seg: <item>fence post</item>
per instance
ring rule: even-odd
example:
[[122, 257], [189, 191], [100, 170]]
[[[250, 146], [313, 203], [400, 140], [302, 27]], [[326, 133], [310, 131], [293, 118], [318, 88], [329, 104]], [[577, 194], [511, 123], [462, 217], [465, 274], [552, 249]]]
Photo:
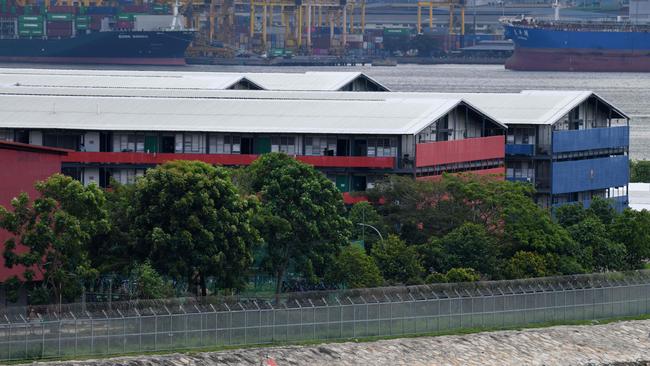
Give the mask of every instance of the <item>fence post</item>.
[[94, 354], [94, 320], [91, 314], [89, 313], [87, 313], [90, 318], [91, 334], [91, 354]]
[[42, 338], [41, 351], [41, 358], [44, 358], [45, 352], [45, 324], [44, 320], [40, 317], [40, 313], [39, 316], [40, 320], [41, 318], [41, 327], [42, 335], [41, 333]]
[[138, 319], [138, 350], [141, 351], [142, 349], [142, 317], [137, 308], [134, 308], [136, 315]]
[[253, 301], [258, 310], [258, 343], [262, 343], [261, 340], [262, 321], [261, 317], [262, 313], [261, 309], [257, 303], [256, 301]]
[[58, 321], [58, 355], [60, 358], [61, 354], [61, 325], [62, 321], [60, 318]]
[[369, 336], [369, 319], [370, 321], [369, 314], [369, 304], [367, 300], [362, 296], [360, 296], [361, 300], [365, 303], [366, 309], [365, 323], [366, 327], [365, 327], [366, 329], [365, 336]]
[[313, 330], [312, 339], [316, 340], [316, 325], [315, 306], [310, 298], [308, 300], [312, 308], [312, 326]]
[[342, 317], [342, 309], [343, 307], [338, 298], [339, 297], [335, 297], [336, 302], [338, 303], [339, 309], [339, 339], [343, 338], [342, 337], [343, 318]]
[[12, 358], [12, 324], [9, 320], [7, 316], [5, 314], [5, 317], [9, 323], [8, 339], [8, 359], [11, 360]]
[[372, 295], [378, 308], [378, 335], [381, 336], [381, 324], [382, 320], [381, 313], [381, 305], [378, 299], [373, 295]]
[[188, 347], [188, 315], [186, 311], [184, 309], [182, 305], [179, 305], [179, 307], [183, 313], [184, 321], [184, 346], [187, 347]]
[[349, 298], [351, 297], [347, 297], [347, 298], [350, 302], [353, 313], [353, 323], [352, 321], [353, 327], [353, 338], [356, 337], [356, 304]]
[[215, 345], [218, 345], [218, 313], [217, 311], [211, 303], [210, 306], [215, 315]]
[[22, 321], [23, 319], [24, 331], [24, 357], [28, 359], [28, 324], [27, 320], [21, 315], [20, 316]]
[[154, 316], [154, 350], [157, 350], [157, 344], [158, 326], [157, 328], [158, 322], [158, 318], [157, 313], [153, 311], [154, 310], [150, 308], [150, 310], [153, 314]]

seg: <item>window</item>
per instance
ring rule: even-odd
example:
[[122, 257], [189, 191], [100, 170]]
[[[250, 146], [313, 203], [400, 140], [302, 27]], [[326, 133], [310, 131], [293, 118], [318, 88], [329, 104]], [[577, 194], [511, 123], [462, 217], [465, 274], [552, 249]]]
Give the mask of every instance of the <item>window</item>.
[[0, 141], [9, 141], [11, 140], [10, 131], [5, 129], [0, 129]]
[[144, 176], [145, 170], [143, 169], [115, 169], [112, 175], [114, 180], [122, 184], [131, 184], [135, 183], [136, 179], [140, 177]]
[[203, 134], [197, 133], [183, 133], [183, 143], [184, 153], [204, 153], [205, 151], [204, 142], [204, 138]]
[[367, 152], [367, 156], [386, 157], [393, 157], [397, 156], [397, 146], [395, 138], [369, 138], [368, 141]]
[[115, 133], [113, 140], [114, 142], [113, 151], [120, 152], [144, 152], [145, 148], [145, 139], [143, 134], [123, 133]]
[[295, 137], [291, 136], [276, 136], [271, 138], [271, 152], [282, 152], [291, 155], [295, 155], [296, 153], [295, 141]]
[[318, 156], [332, 156], [336, 155], [337, 147], [337, 136], [315, 136], [311, 137], [305, 137], [305, 155]]
[[239, 136], [225, 135], [219, 134], [217, 135], [210, 135], [209, 140], [209, 149], [210, 153], [219, 154], [239, 154], [241, 150], [241, 137]]

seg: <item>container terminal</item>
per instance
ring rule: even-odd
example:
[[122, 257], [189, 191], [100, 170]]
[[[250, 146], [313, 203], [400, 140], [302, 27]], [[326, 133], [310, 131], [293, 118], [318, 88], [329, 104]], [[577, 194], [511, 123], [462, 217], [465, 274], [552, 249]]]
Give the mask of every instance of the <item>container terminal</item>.
[[[197, 3], [193, 2], [126, 0], [114, 1], [92, 0], [0, 0], [0, 62], [17, 62], [140, 64], [175, 65], [184, 63], [274, 65], [340, 65], [373, 63], [377, 65], [395, 65], [394, 61], [427, 63], [460, 62], [490, 63], [490, 59], [503, 61], [512, 53], [512, 43], [504, 38], [500, 17], [522, 15], [533, 17], [551, 16], [553, 10], [550, 4], [529, 3], [524, 0], [503, 2], [452, 0], [405, 2], [400, 0], [382, 1], [352, 0], [214, 0]], [[576, 7], [562, 11], [567, 17], [590, 18], [597, 11], [601, 14], [620, 15], [624, 8], [601, 2], [597, 5]]]

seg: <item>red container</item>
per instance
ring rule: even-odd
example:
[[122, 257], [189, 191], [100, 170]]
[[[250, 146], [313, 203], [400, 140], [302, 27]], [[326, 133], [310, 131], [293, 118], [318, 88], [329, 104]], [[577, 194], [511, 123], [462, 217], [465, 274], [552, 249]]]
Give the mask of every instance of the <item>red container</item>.
[[47, 36], [50, 37], [71, 37], [72, 35], [72, 29], [48, 29], [47, 32]]
[[47, 22], [47, 29], [55, 29], [59, 30], [66, 29], [71, 29], [72, 27], [72, 22]]
[[69, 13], [76, 14], [78, 8], [73, 6], [51, 6], [47, 9], [49, 13]]
[[117, 29], [121, 29], [132, 30], [134, 27], [134, 22], [130, 21], [117, 21], [116, 26]]
[[147, 5], [124, 5], [122, 8], [122, 12], [125, 13], [148, 13], [149, 11], [149, 6]]

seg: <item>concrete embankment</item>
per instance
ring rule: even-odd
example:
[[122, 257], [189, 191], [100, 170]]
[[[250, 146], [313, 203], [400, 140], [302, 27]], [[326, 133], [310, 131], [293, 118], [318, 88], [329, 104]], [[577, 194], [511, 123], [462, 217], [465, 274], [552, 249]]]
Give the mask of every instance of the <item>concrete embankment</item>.
[[97, 360], [54, 362], [40, 364], [50, 366], [152, 366], [156, 365], [177, 366], [258, 365], [267, 357], [272, 358], [278, 366], [293, 365], [458, 365], [583, 365], [650, 366], [650, 320], [639, 320], [587, 326], [559, 326], [529, 330], [488, 332], [466, 335], [410, 338], [361, 343], [348, 342], [310, 346], [294, 346], [244, 349], [213, 352], [125, 357]]

